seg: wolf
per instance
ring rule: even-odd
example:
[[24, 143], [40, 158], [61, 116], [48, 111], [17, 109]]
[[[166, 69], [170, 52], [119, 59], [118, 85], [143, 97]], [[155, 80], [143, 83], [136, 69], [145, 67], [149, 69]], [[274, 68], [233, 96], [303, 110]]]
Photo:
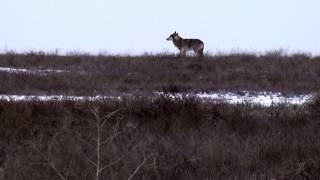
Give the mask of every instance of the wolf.
[[204, 44], [200, 39], [183, 39], [182, 36], [181, 38], [177, 32], [172, 33], [167, 39], [169, 41], [173, 41], [173, 44], [180, 50], [180, 54], [181, 56], [185, 56], [187, 51], [189, 51], [193, 50], [197, 55], [201, 57], [203, 56]]

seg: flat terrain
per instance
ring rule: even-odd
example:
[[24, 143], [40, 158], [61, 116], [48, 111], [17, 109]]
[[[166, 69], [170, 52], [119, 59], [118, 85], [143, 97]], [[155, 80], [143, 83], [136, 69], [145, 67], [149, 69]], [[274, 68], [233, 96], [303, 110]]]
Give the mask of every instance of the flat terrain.
[[[0, 71], [0, 79], [1, 83], [0, 90], [0, 94], [31, 94], [35, 95], [39, 94], [90, 95], [120, 95], [124, 93], [131, 94], [149, 94], [157, 91], [172, 92], [203, 92], [219, 90], [234, 91], [248, 90], [249, 91], [270, 91], [288, 93], [311, 93], [320, 91], [320, 57], [311, 57], [303, 54], [291, 55], [282, 55], [279, 53], [271, 53], [261, 56], [250, 54], [237, 54], [219, 55], [206, 57], [201, 60], [191, 57], [181, 58], [169, 55], [140, 56], [136, 57], [108, 56], [75, 55], [65, 56], [49, 55], [38, 53], [18, 54], [8, 53], [0, 55], [0, 67], [7, 68], [26, 69], [26, 72], [10, 73], [4, 71]], [[36, 73], [30, 73], [33, 69]], [[39, 69], [43, 69], [42, 73]]]
[[[320, 57], [312, 57], [303, 54], [289, 55], [274, 52], [265, 55], [241, 54], [216, 55], [199, 59], [191, 57], [181, 58], [169, 55], [121, 56], [108, 56], [76, 55], [62, 56], [39, 53], [16, 54], [10, 53], [0, 55], [0, 96], [14, 95], [18, 98], [31, 94], [29, 101], [7, 101], [5, 97], [0, 102], [0, 180], [100, 180], [104, 179], [119, 180], [173, 180], [216, 179], [263, 180], [270, 179], [285, 180], [320, 179], [320, 97], [316, 95], [320, 90]], [[210, 92], [212, 91], [224, 91], [228, 97], [235, 96], [250, 96], [251, 92], [279, 92], [290, 95], [315, 94], [314, 98], [306, 103], [258, 105], [254, 104], [229, 104], [222, 101], [215, 103], [187, 97], [171, 98], [172, 93], [180, 92], [185, 93]], [[80, 96], [89, 96], [124, 97], [92, 101], [80, 100], [36, 101], [32, 98], [41, 97], [48, 98], [48, 95], [59, 95]], [[268, 93], [255, 93], [264, 100]], [[271, 100], [281, 97], [270, 93]], [[164, 94], [148, 98], [156, 92]], [[57, 100], [63, 96], [50, 96]]]

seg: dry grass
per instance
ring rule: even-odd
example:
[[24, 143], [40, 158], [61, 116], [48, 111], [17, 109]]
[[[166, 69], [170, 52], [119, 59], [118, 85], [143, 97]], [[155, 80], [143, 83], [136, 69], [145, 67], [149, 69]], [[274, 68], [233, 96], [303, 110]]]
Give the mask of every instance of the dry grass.
[[78, 55], [61, 56], [39, 53], [17, 54], [10, 53], [0, 55], [0, 67], [39, 68], [49, 68], [66, 70], [70, 72], [57, 74], [53, 73], [43, 76], [28, 74], [11, 74], [0, 72], [0, 79], [1, 82], [0, 93], [7, 94], [17, 93], [22, 94], [55, 94], [86, 95], [105, 94], [105, 95], [126, 93], [141, 94], [151, 93], [155, 91], [187, 91], [191, 92], [198, 91], [229, 90], [235, 91], [242, 90], [271, 91], [278, 91], [286, 93], [307, 93], [320, 91], [320, 58], [302, 54], [290, 55], [283, 55], [279, 53], [270, 53], [263, 56], [259, 56], [251, 54], [236, 54], [218, 55], [205, 57], [201, 60], [192, 57], [180, 58], [170, 55], [149, 55], [133, 57], [127, 56], [104, 56]]
[[[320, 179], [320, 122], [320, 97], [316, 98], [313, 103], [301, 106], [280, 105], [268, 107], [264, 107], [245, 104], [237, 105], [202, 103], [195, 99], [174, 100], [164, 97], [150, 99], [142, 98], [125, 98], [120, 101], [90, 102], [10, 102], [0, 101], [0, 179], [8, 180], [41, 179], [66, 179], [70, 180], [105, 179], [147, 179], [184, 179], [289, 179], [298, 180], [303, 178]], [[301, 54], [287, 56], [280, 53], [272, 53], [262, 56], [250, 54], [235, 54], [208, 56], [200, 60], [196, 58], [180, 58], [169, 55], [148, 55], [135, 57], [78, 55], [60, 56], [52, 54], [38, 53], [19, 54], [8, 53], [0, 55], [0, 67], [8, 67], [34, 69], [60, 69], [69, 71], [64, 73], [50, 73], [46, 75], [0, 73], [0, 94], [45, 94], [86, 95], [130, 93], [140, 95], [147, 95], [155, 91], [176, 92], [186, 91], [190, 92], [218, 90], [233, 90], [280, 91], [286, 93], [301, 93], [320, 92], [320, 58]]]
[[108, 140], [106, 144], [101, 147], [99, 157], [100, 167], [105, 167], [99, 174], [100, 179], [178, 179], [264, 179], [274, 177], [294, 179], [301, 179], [306, 175], [313, 179], [319, 179], [320, 165], [320, 123], [319, 98], [309, 105], [301, 106], [287, 106], [283, 105], [266, 108], [258, 106], [244, 105], [211, 104], [201, 103], [193, 99], [186, 99], [174, 101], [164, 97], [155, 100], [141, 99], [135, 99], [112, 102], [79, 103], [71, 102], [22, 102], [18, 103], [10, 102], [0, 102], [0, 118], [1, 122], [0, 131], [0, 176], [4, 179], [95, 179], [97, 170], [94, 164], [98, 162], [96, 155], [97, 131], [99, 127], [100, 141]]

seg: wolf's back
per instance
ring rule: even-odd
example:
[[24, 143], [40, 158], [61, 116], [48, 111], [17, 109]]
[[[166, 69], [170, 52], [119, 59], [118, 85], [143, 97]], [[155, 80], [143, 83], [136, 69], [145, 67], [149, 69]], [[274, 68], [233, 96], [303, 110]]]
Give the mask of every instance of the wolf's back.
[[188, 47], [191, 48], [194, 46], [197, 46], [203, 44], [203, 42], [201, 40], [197, 39], [183, 39], [182, 42], [183, 45]]

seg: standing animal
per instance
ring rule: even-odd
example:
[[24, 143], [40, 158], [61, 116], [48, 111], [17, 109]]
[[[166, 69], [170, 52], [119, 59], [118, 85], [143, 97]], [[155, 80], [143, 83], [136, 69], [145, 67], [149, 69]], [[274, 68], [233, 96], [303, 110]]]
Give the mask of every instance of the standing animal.
[[180, 51], [180, 55], [181, 55], [185, 56], [187, 51], [191, 51], [192, 49], [199, 57], [203, 56], [204, 44], [200, 39], [183, 39], [182, 36], [181, 38], [177, 32], [172, 33], [167, 39], [169, 41], [173, 41], [173, 43]]

